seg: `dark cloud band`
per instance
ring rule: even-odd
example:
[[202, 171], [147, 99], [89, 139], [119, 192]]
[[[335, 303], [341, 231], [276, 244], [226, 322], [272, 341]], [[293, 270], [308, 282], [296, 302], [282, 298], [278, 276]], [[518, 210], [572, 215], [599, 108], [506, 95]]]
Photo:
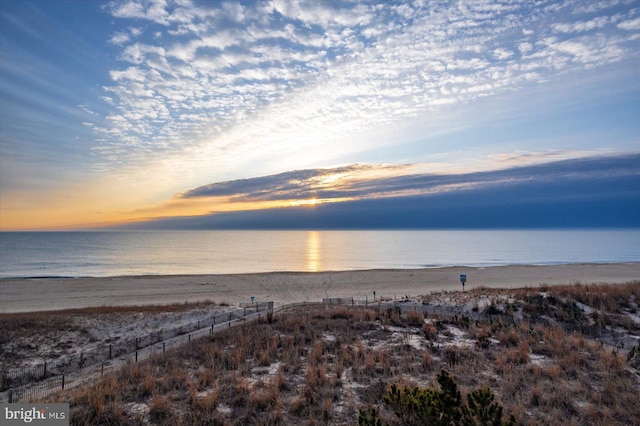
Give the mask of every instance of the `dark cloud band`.
[[[375, 166], [355, 165], [330, 169], [312, 169], [287, 172], [268, 176], [214, 183], [187, 191], [179, 195], [178, 198], [221, 197], [228, 197], [233, 200], [251, 202], [285, 200], [304, 200], [314, 197], [320, 199], [346, 199], [383, 198], [411, 195], [423, 195], [447, 192], [474, 191], [496, 187], [508, 187], [516, 185], [559, 185], [567, 181], [578, 182], [617, 177], [640, 175], [640, 155], [594, 157], [568, 160], [508, 169], [464, 174], [412, 174], [388, 177], [374, 178], [358, 177], [358, 173], [375, 171]], [[351, 173], [353, 178], [344, 180], [337, 186], [326, 185], [323, 179], [341, 175]], [[402, 166], [398, 166], [398, 172], [402, 172]]]

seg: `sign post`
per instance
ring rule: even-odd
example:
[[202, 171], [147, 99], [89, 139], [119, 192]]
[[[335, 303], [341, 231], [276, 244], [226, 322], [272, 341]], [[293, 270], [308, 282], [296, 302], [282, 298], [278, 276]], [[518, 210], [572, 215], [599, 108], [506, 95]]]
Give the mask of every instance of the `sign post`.
[[466, 274], [462, 274], [460, 275], [460, 279], [463, 289], [464, 292], [464, 288], [467, 278]]

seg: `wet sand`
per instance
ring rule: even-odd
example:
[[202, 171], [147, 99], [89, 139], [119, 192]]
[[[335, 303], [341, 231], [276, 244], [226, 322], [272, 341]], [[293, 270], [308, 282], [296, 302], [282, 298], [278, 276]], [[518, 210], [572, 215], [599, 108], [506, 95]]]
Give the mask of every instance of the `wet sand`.
[[207, 300], [234, 305], [251, 301], [251, 295], [258, 301], [273, 301], [278, 304], [303, 301], [318, 301], [326, 297], [353, 297], [359, 299], [372, 299], [374, 290], [377, 297], [398, 298], [408, 295], [412, 296], [445, 290], [460, 291], [462, 287], [459, 278], [460, 274], [467, 274], [466, 290], [479, 287], [506, 288], [581, 283], [619, 283], [640, 280], [640, 262], [609, 264], [579, 264], [534, 266], [528, 265], [479, 268], [457, 267], [425, 269], [373, 270], [304, 273], [273, 273], [217, 275], [153, 276], [130, 276], [99, 278], [78, 278], [0, 279], [0, 313], [54, 310], [100, 306], [144, 305], [190, 302]]

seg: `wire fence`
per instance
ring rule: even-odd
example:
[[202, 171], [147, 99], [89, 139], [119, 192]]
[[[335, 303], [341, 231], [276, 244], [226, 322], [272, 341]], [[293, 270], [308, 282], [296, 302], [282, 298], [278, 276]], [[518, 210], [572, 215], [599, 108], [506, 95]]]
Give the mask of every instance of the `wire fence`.
[[[231, 311], [215, 314], [210, 317], [168, 329], [162, 329], [151, 333], [122, 340], [116, 343], [102, 345], [94, 349], [81, 351], [79, 355], [66, 357], [56, 361], [48, 361], [37, 365], [4, 371], [0, 371], [0, 392], [4, 392], [14, 390], [13, 396], [19, 398], [27, 388], [45, 391], [49, 388], [62, 388], [62, 377], [68, 377], [73, 374], [93, 366], [99, 366], [103, 370], [105, 366], [129, 356], [137, 358], [140, 353], [150, 350], [158, 351], [194, 338], [224, 327], [230, 327], [232, 323], [245, 320], [253, 315], [259, 314], [273, 309], [273, 301], [253, 304]], [[25, 388], [19, 391], [15, 390], [19, 388]], [[37, 390], [28, 391], [32, 393]]]
[[171, 348], [183, 345], [194, 339], [255, 320], [295, 307], [321, 304], [369, 307], [380, 309], [380, 303], [366, 300], [356, 300], [352, 298], [326, 299], [321, 302], [312, 302], [306, 301], [274, 306], [273, 302], [254, 303], [245, 305], [240, 309], [212, 316], [211, 321], [202, 320], [168, 330], [164, 330], [133, 338], [118, 344], [92, 351], [84, 351], [75, 361], [67, 360], [60, 362], [47, 362], [35, 366], [0, 372], [1, 390], [5, 395], [4, 399], [11, 403], [36, 401], [45, 398], [53, 393], [89, 382], [120, 367], [125, 362], [135, 362], [160, 354]]
[[[419, 312], [426, 317], [441, 318], [458, 318], [465, 321], [498, 321], [504, 324], [519, 324], [519, 319], [512, 314], [504, 313], [490, 313], [466, 309], [462, 306], [434, 305], [408, 301], [357, 300], [351, 297], [344, 298], [326, 298], [319, 302], [298, 302], [274, 306], [273, 302], [248, 305], [240, 309], [213, 316], [207, 326], [207, 321], [199, 321], [169, 330], [153, 333], [133, 339], [115, 349], [110, 346], [108, 356], [104, 352], [91, 353], [87, 350], [87, 355], [82, 355], [77, 363], [63, 363], [63, 367], [54, 363], [46, 363], [33, 367], [18, 369], [7, 372], [1, 372], [2, 388], [9, 402], [31, 402], [39, 400], [59, 391], [92, 381], [101, 376], [117, 369], [127, 362], [133, 363], [163, 353], [168, 349], [186, 344], [192, 340], [230, 328], [244, 324], [248, 321], [257, 320], [291, 308], [310, 305], [336, 305], [374, 309], [379, 312], [394, 310], [399, 313]], [[598, 335], [602, 338], [602, 330], [584, 325], [574, 330], [587, 335]], [[545, 322], [547, 326], [558, 326]], [[639, 342], [630, 342], [631, 346]], [[569, 324], [562, 324], [563, 328]]]
[[65, 375], [52, 377], [29, 385], [21, 386], [14, 388], [8, 390], [8, 403], [23, 402], [29, 402], [65, 388]]
[[172, 348], [181, 346], [188, 343], [192, 340], [243, 324], [248, 320], [258, 319], [267, 315], [264, 311], [254, 311], [244, 316], [196, 330], [144, 347], [122, 356], [71, 372], [58, 375], [12, 388], [5, 392], [8, 403], [25, 402], [33, 402], [44, 398], [56, 392], [94, 381], [99, 377], [116, 370], [126, 363], [135, 363], [163, 353]]
[[352, 297], [326, 298], [319, 302], [310, 302], [306, 301], [274, 306], [273, 302], [241, 304], [241, 309], [217, 314], [208, 319], [198, 321], [167, 330], [162, 330], [122, 341], [115, 345], [82, 352], [78, 357], [56, 362], [47, 362], [36, 366], [0, 372], [0, 391], [7, 391], [8, 402], [28, 402], [45, 397], [57, 391], [87, 382], [120, 366], [124, 362], [134, 362], [164, 352], [169, 348], [185, 344], [193, 339], [241, 324], [248, 320], [258, 319], [263, 315], [273, 314], [293, 307], [324, 304], [369, 308], [379, 311], [419, 312], [426, 316], [453, 318], [457, 316], [471, 320], [479, 321], [483, 320], [509, 322], [515, 321], [512, 315], [490, 315], [484, 312], [465, 311], [462, 306], [447, 306], [416, 303], [406, 303], [409, 299], [399, 299], [394, 295], [393, 299], [387, 297], [359, 300]]

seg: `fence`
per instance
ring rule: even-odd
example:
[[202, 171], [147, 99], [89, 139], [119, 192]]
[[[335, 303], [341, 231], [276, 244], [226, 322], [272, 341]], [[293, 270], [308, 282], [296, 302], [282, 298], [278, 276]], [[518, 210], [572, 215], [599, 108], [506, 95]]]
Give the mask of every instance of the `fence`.
[[14, 389], [9, 389], [8, 394], [8, 403], [24, 401], [30, 401], [65, 388], [65, 376], [61, 375], [37, 382], [27, 386], [21, 386]]
[[[326, 304], [337, 304], [348, 299], [350, 305], [358, 306], [375, 305], [365, 300], [358, 301], [351, 298], [330, 299], [325, 302], [300, 302], [274, 306], [273, 302], [241, 304], [242, 308], [212, 316], [209, 321], [202, 320], [184, 325], [168, 330], [163, 330], [134, 338], [91, 351], [83, 351], [79, 356], [56, 362], [47, 362], [35, 366], [0, 372], [0, 392], [5, 392], [9, 402], [26, 402], [45, 397], [57, 391], [84, 383], [116, 368], [124, 362], [133, 362], [164, 352], [169, 348], [187, 343], [193, 339], [241, 324], [248, 320], [259, 319], [264, 312], [276, 313], [283, 310], [299, 306]], [[202, 327], [209, 322], [209, 326]]]
[[[66, 370], [53, 363], [45, 363], [41, 365], [2, 373], [2, 389], [7, 390], [8, 402], [27, 402], [42, 398], [63, 389], [85, 383], [120, 367], [123, 362], [135, 362], [164, 352], [169, 348], [182, 345], [194, 339], [242, 324], [249, 320], [260, 319], [264, 312], [272, 314], [295, 307], [321, 304], [366, 307], [380, 311], [395, 309], [406, 313], [411, 311], [420, 312], [426, 316], [435, 316], [453, 318], [458, 316], [467, 320], [482, 321], [500, 321], [507, 324], [517, 322], [513, 315], [496, 315], [473, 311], [464, 310], [462, 306], [427, 305], [419, 303], [403, 303], [403, 301], [379, 301], [357, 300], [350, 298], [327, 298], [320, 302], [300, 302], [274, 306], [273, 302], [261, 304], [252, 304], [237, 310], [217, 315], [211, 318], [211, 326], [202, 327], [206, 322], [202, 320], [164, 332], [154, 333], [133, 339], [131, 345], [124, 345], [116, 351], [110, 346], [107, 358], [98, 354], [82, 355], [78, 364], [64, 363]], [[128, 346], [135, 350], [126, 352]]]
[[353, 297], [348, 297], [346, 298], [324, 298], [322, 302], [322, 303], [327, 304], [348, 305], [354, 305], [354, 301]]
[[262, 310], [269, 310], [273, 309], [274, 305], [274, 301], [268, 301], [266, 302], [259, 302], [241, 303], [238, 305], [242, 308], [246, 308]]
[[[158, 352], [176, 344], [181, 344], [193, 338], [201, 336], [223, 327], [229, 327], [235, 322], [242, 321], [268, 310], [273, 307], [273, 302], [256, 304], [239, 309], [217, 314], [205, 319], [185, 324], [169, 329], [165, 329], [121, 341], [115, 344], [104, 345], [93, 350], [83, 351], [78, 355], [55, 361], [48, 361], [38, 365], [5, 371], [0, 371], [0, 392], [13, 391], [7, 394], [15, 401], [23, 400], [22, 395], [31, 395], [39, 390], [44, 391], [50, 388], [62, 388], [61, 376], [69, 378], [76, 372], [93, 366], [99, 366], [101, 370], [118, 360], [128, 356], [135, 361], [140, 354], [149, 350]], [[71, 383], [67, 380], [66, 384]]]
[[[300, 302], [274, 306], [273, 302], [242, 304], [240, 309], [214, 315], [208, 319], [194, 322], [167, 330], [162, 330], [133, 338], [90, 351], [84, 351], [75, 357], [56, 362], [47, 362], [36, 366], [0, 372], [0, 392], [9, 390], [8, 398], [14, 402], [32, 400], [37, 397], [41, 398], [66, 387], [74, 386], [98, 375], [110, 370], [124, 361], [134, 362], [157, 353], [163, 353], [168, 348], [186, 343], [192, 339], [213, 333], [222, 328], [227, 328], [250, 319], [259, 318], [264, 311], [273, 313], [299, 306], [324, 304], [366, 307], [378, 310], [397, 309], [403, 311], [418, 311], [426, 315], [433, 315], [445, 317], [463, 316], [475, 320], [491, 320], [499, 316], [476, 312], [464, 312], [462, 307], [426, 305], [419, 303], [404, 303], [408, 300], [397, 300], [394, 294], [395, 301], [385, 298], [380, 298], [376, 301], [367, 299], [357, 300], [352, 297], [334, 298], [326, 298], [319, 302]], [[513, 321], [513, 317], [501, 315], [502, 321]]]

